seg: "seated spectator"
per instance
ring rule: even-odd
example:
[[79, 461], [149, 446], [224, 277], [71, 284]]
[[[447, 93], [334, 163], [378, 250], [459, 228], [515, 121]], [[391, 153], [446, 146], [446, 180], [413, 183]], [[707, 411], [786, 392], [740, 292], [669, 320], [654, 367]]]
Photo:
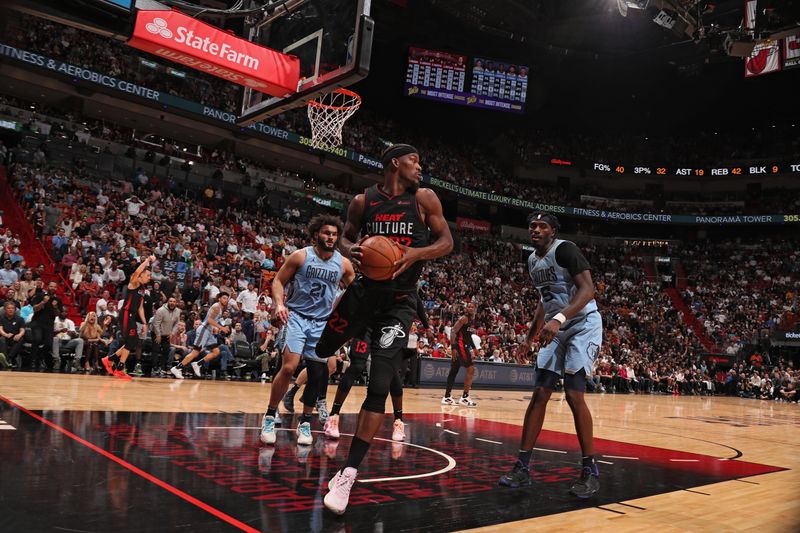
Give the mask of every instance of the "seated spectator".
[[101, 318], [107, 313], [108, 305], [111, 299], [111, 293], [107, 290], [103, 290], [101, 294], [100, 299], [96, 302], [95, 311], [99, 318], [103, 319]]
[[10, 287], [19, 280], [18, 274], [13, 268], [12, 262], [10, 260], [6, 260], [3, 264], [3, 267], [0, 271], [0, 286]]
[[84, 363], [84, 373], [99, 373], [100, 369], [99, 363], [103, 336], [103, 326], [98, 322], [98, 318], [96, 313], [92, 311], [88, 313], [79, 330], [80, 337], [83, 341], [85, 358]]
[[[79, 334], [73, 321], [67, 317], [67, 311], [62, 309], [54, 323], [54, 330], [55, 334], [52, 345], [52, 353], [54, 361], [59, 360], [61, 347], [73, 352], [78, 362], [83, 357], [84, 341]], [[65, 359], [61, 358], [60, 371], [63, 372], [66, 370], [66, 363]]]
[[8, 301], [4, 304], [2, 316], [0, 316], [0, 352], [4, 353], [9, 363], [14, 366], [19, 371], [22, 366], [22, 356], [21, 351], [24, 345], [25, 325], [24, 321], [17, 312], [17, 308], [14, 303]]

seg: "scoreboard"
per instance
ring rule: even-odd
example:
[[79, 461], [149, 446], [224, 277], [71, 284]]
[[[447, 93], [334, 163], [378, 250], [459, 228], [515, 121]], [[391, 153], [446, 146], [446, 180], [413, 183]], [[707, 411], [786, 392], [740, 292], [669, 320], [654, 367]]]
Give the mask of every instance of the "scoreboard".
[[473, 59], [471, 84], [472, 92], [477, 95], [491, 97], [496, 97], [502, 100], [525, 103], [527, 91], [528, 68], [524, 66], [500, 62], [479, 58]]
[[594, 171], [606, 173], [664, 176], [709, 177], [742, 176], [761, 176], [779, 174], [800, 174], [800, 164], [773, 163], [767, 164], [712, 167], [702, 167], [659, 165], [635, 165], [600, 163], [595, 162], [592, 167]]
[[406, 83], [416, 86], [440, 90], [464, 92], [465, 90], [467, 57], [462, 55], [411, 47], [409, 54]]
[[499, 110], [520, 113], [524, 112], [527, 90], [529, 69], [527, 66], [477, 57], [471, 60], [467, 55], [412, 47], [409, 50], [405, 88], [405, 95], [478, 108]]

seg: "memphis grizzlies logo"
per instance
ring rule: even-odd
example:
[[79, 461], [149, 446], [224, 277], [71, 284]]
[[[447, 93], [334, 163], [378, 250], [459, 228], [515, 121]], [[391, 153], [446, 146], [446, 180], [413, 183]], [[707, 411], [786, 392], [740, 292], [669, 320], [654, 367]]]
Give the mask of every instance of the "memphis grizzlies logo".
[[587, 349], [587, 354], [593, 362], [595, 360], [599, 351], [600, 347], [598, 344], [590, 342]]
[[388, 348], [392, 345], [396, 338], [404, 338], [406, 335], [401, 325], [399, 323], [396, 325], [383, 327], [381, 330], [381, 336], [379, 340], [379, 346], [382, 348]]

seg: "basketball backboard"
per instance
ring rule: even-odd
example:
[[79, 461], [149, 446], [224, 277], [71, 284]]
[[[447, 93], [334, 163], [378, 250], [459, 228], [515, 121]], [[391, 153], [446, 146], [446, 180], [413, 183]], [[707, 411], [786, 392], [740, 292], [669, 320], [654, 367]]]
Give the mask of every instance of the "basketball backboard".
[[245, 88], [241, 112], [237, 124], [246, 126], [293, 108], [305, 106], [307, 101], [337, 88], [348, 86], [366, 77], [369, 70], [374, 24], [370, 16], [370, 0], [289, 0], [274, 10], [257, 19], [248, 20], [244, 35], [256, 43], [300, 58], [301, 77], [296, 93], [286, 98], [274, 97]]

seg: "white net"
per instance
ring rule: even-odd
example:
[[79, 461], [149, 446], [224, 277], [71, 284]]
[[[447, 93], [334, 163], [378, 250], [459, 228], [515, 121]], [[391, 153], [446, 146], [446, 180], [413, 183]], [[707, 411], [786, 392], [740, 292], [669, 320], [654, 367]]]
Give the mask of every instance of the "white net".
[[312, 140], [311, 147], [319, 149], [328, 149], [340, 146], [342, 142], [342, 130], [344, 123], [359, 109], [361, 102], [361, 96], [347, 89], [340, 88], [332, 92], [320, 96], [308, 102], [308, 115], [312, 130]]

